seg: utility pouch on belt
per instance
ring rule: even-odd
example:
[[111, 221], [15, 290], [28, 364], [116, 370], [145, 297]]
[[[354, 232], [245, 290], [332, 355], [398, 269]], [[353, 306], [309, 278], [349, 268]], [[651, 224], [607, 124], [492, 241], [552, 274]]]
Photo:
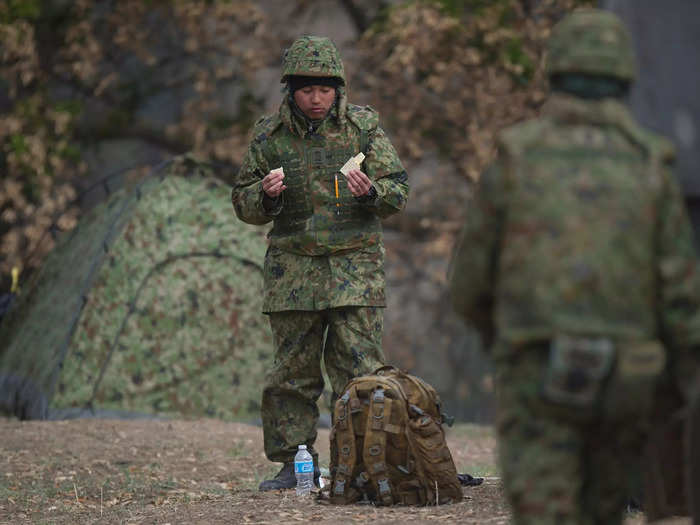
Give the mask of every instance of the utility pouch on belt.
[[654, 391], [658, 380], [666, 365], [666, 354], [665, 349], [661, 342], [655, 340], [619, 341], [617, 347], [617, 360], [615, 368], [607, 387], [603, 405], [603, 413], [617, 417], [625, 417], [642, 415], [651, 413]]
[[592, 407], [601, 396], [605, 382], [612, 368], [615, 354], [615, 348], [613, 343], [610, 339], [602, 337], [583, 337], [567, 335], [558, 335], [550, 342], [549, 361], [545, 374], [543, 385], [543, 397], [547, 400], [561, 405], [588, 408]]

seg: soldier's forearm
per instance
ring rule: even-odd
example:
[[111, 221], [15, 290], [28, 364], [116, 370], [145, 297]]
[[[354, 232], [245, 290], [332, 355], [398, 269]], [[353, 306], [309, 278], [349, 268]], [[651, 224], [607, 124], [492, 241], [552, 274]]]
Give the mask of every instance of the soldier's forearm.
[[255, 225], [262, 225], [271, 221], [274, 215], [266, 210], [263, 204], [263, 194], [260, 180], [258, 182], [246, 187], [234, 187], [231, 196], [234, 209], [237, 217], [244, 222]]
[[379, 217], [384, 218], [396, 213], [404, 209], [406, 204], [409, 191], [407, 183], [407, 176], [405, 172], [400, 173], [381, 178], [373, 182], [377, 195], [373, 203], [375, 212]]

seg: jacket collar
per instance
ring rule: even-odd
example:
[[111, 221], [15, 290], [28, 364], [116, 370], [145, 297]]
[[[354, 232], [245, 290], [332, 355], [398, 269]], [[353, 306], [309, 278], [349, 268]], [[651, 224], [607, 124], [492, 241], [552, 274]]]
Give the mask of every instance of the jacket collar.
[[291, 99], [287, 89], [284, 90], [284, 97], [279, 109], [279, 117], [283, 124], [293, 133], [301, 137], [305, 137], [311, 131], [322, 131], [328, 125], [336, 124], [341, 127], [345, 127], [347, 120], [346, 115], [347, 105], [346, 88], [340, 85], [337, 89], [336, 101], [331, 108], [328, 115], [323, 119], [317, 122], [310, 119], [298, 109]]
[[560, 123], [588, 123], [598, 125], [614, 125], [625, 128], [635, 128], [635, 122], [628, 108], [617, 98], [606, 98], [593, 100], [589, 99], [584, 99], [563, 93], [554, 92], [542, 107], [542, 115]]

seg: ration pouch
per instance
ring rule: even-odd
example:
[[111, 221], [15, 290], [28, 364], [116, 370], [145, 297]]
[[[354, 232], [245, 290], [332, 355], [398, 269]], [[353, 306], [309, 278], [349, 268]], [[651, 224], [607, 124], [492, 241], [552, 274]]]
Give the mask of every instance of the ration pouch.
[[603, 337], [583, 337], [567, 335], [558, 335], [550, 343], [548, 366], [545, 373], [542, 391], [544, 399], [557, 404], [584, 409], [592, 408], [601, 396], [606, 378], [610, 375], [616, 350], [613, 343], [610, 339]]

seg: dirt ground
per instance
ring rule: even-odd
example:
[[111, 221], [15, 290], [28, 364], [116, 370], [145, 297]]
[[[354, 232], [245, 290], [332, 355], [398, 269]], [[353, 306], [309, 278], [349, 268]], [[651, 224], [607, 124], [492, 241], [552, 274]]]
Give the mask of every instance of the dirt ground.
[[[403, 507], [383, 508], [364, 505], [334, 506], [315, 497], [309, 500], [298, 500], [293, 491], [257, 492], [259, 482], [278, 470], [279, 465], [269, 463], [263, 453], [261, 428], [255, 426], [216, 420], [172, 421], [137, 420], [133, 421], [88, 419], [52, 422], [22, 422], [0, 418], [0, 460], [2, 467], [0, 482], [0, 524], [33, 523], [42, 524], [111, 523], [138, 524], [294, 523], [308, 521], [319, 523], [425, 523], [429, 522], [495, 524], [509, 523], [509, 514], [499, 480], [495, 459], [495, 441], [490, 426], [458, 425], [448, 431], [448, 442], [459, 471], [486, 478], [480, 487], [464, 487], [464, 499], [461, 503], [434, 507]], [[322, 467], [328, 465], [328, 430], [321, 429], [317, 443]], [[626, 525], [645, 524], [642, 514], [628, 516]]]

